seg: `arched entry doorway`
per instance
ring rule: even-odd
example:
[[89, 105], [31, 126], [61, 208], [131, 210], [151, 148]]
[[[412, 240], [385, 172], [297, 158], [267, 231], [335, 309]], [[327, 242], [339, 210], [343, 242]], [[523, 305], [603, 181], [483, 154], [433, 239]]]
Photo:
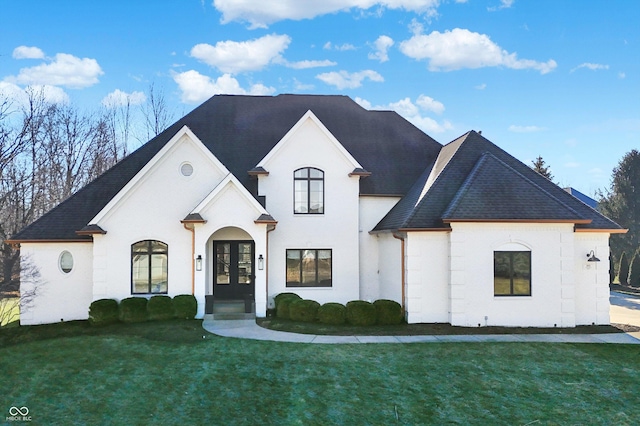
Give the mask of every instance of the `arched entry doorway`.
[[211, 237], [208, 243], [209, 259], [211, 259], [208, 266], [209, 276], [210, 299], [206, 305], [210, 305], [210, 313], [224, 312], [231, 313], [255, 313], [255, 243], [249, 234], [240, 228], [232, 227], [225, 227], [215, 232]]

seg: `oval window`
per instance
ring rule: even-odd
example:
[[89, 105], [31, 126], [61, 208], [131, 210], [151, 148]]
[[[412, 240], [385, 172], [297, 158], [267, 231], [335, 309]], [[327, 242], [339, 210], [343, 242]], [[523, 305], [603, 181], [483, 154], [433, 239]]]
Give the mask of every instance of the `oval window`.
[[67, 251], [63, 251], [60, 256], [59, 261], [59, 265], [61, 270], [66, 274], [71, 272], [73, 268], [73, 257], [71, 253]]

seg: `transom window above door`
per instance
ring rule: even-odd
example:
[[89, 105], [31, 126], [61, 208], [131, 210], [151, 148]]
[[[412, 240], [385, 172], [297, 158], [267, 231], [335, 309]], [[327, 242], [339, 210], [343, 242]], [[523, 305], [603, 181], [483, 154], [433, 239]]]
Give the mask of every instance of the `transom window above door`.
[[299, 169], [294, 172], [294, 214], [324, 214], [324, 172], [316, 168], [307, 167]]

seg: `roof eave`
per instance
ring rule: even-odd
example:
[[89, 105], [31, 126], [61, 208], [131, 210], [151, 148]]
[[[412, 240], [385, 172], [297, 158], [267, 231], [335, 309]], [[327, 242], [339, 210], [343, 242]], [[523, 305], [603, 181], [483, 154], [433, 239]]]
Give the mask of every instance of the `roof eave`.
[[560, 223], [583, 224], [589, 224], [593, 221], [590, 219], [474, 219], [470, 218], [460, 219], [454, 219], [450, 218], [441, 220], [445, 223], [460, 223], [464, 222], [479, 223], [485, 222], [486, 223]]
[[576, 228], [574, 231], [578, 233], [600, 233], [621, 234], [626, 234], [628, 231], [628, 229], [617, 229], [595, 228]]
[[5, 244], [14, 245], [32, 243], [91, 243], [94, 241], [91, 239], [77, 239], [19, 239], [5, 240]]

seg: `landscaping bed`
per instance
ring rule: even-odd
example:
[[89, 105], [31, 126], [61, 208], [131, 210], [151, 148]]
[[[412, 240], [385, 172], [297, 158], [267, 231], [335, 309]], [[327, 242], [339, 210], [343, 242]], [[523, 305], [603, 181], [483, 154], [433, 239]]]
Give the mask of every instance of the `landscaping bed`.
[[477, 327], [461, 327], [453, 326], [447, 323], [411, 324], [360, 326], [353, 326], [348, 324], [332, 325], [317, 323], [298, 322], [285, 319], [269, 317], [256, 319], [259, 326], [273, 330], [305, 334], [349, 336], [353, 335], [364, 336], [375, 336], [398, 335], [404, 336], [419, 335], [484, 335], [507, 334], [585, 334], [614, 333], [640, 331], [640, 327], [616, 324], [606, 325], [578, 326], [573, 328], [546, 328], [524, 327], [497, 327], [493, 326]]

